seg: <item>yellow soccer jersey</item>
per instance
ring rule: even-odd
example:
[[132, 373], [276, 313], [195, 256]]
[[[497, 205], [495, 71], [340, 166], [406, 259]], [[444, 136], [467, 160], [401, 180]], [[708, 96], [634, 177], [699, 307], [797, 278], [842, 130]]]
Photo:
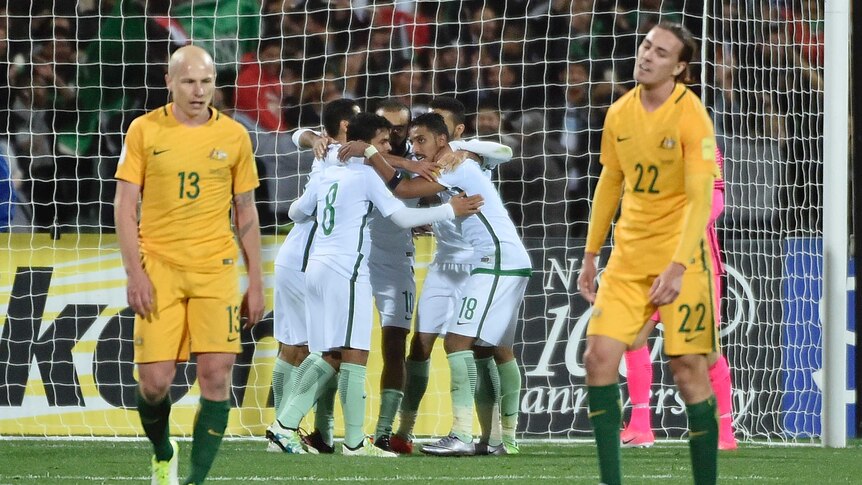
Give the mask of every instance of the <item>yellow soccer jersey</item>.
[[607, 266], [620, 274], [656, 275], [662, 272], [670, 262], [677, 248], [683, 228], [687, 198], [685, 188], [686, 176], [698, 173], [720, 176], [715, 157], [715, 139], [713, 125], [699, 98], [682, 84], [677, 84], [672, 94], [661, 107], [651, 113], [645, 110], [640, 99], [641, 88], [637, 87], [614, 103], [607, 114], [602, 139], [600, 161], [606, 169], [623, 171], [624, 187], [621, 213], [614, 232], [614, 253]]
[[231, 227], [230, 213], [233, 196], [255, 189], [259, 183], [249, 135], [243, 126], [214, 109], [209, 121], [202, 126], [190, 127], [178, 122], [172, 113], [172, 105], [168, 104], [134, 120], [128, 130], [115, 178], [142, 186], [142, 200], [139, 233], [141, 251], [176, 267], [199, 272], [212, 272], [234, 263], [237, 257], [237, 247]]

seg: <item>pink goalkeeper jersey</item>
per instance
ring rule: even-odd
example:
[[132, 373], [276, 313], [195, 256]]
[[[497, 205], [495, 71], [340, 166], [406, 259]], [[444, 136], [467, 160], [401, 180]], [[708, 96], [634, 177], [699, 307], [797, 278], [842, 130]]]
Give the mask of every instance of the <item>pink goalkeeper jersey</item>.
[[715, 227], [715, 222], [724, 210], [724, 192], [725, 184], [723, 178], [723, 156], [720, 150], [716, 147], [716, 160], [721, 176], [715, 179], [714, 186], [712, 209], [707, 229], [707, 241], [709, 244], [713, 265], [713, 269], [716, 275], [724, 274], [724, 267]]

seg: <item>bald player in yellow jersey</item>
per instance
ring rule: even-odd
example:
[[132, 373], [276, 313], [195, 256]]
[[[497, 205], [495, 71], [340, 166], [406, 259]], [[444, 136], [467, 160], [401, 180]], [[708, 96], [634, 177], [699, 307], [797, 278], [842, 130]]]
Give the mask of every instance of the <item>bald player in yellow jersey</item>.
[[[605, 120], [600, 159], [603, 166], [594, 197], [583, 264], [578, 282], [581, 294], [594, 305], [587, 332], [586, 365], [590, 419], [595, 431], [601, 482], [610, 485], [621, 483], [620, 448], [621, 410], [618, 369], [621, 358], [652, 313], [658, 309], [665, 328], [665, 347], [676, 384], [686, 405], [694, 482], [699, 485], [716, 483], [718, 427], [716, 405], [708, 377], [707, 355], [717, 347], [710, 256], [704, 241], [710, 211], [714, 179], [719, 175], [715, 157], [715, 138], [712, 123], [698, 97], [679, 82], [687, 77], [688, 64], [698, 47], [691, 34], [680, 24], [662, 23], [649, 32], [639, 47], [634, 76], [639, 85], [612, 105]], [[596, 256], [605, 241], [622, 193], [622, 211], [616, 226], [612, 253], [596, 295]]]
[[[201, 398], [194, 426], [190, 475], [184, 483], [202, 483], [211, 468], [228, 421], [231, 370], [240, 347], [241, 317], [248, 327], [257, 323], [264, 312], [259, 222], [252, 191], [259, 185], [248, 132], [238, 123], [210, 107], [215, 83], [214, 62], [208, 53], [198, 47], [188, 46], [179, 49], [171, 56], [166, 82], [174, 102], [133, 120], [127, 132], [116, 175], [115, 219], [124, 267], [128, 276], [127, 299], [136, 314], [134, 333], [135, 361], [138, 367], [137, 405], [144, 430], [156, 451], [151, 463], [153, 484], [178, 484], [176, 441], [171, 440], [168, 425], [171, 406], [169, 392], [178, 364], [195, 354]], [[248, 288], [244, 297], [240, 295], [237, 239], [243, 252], [248, 274]], [[231, 227], [232, 211], [236, 233]]]

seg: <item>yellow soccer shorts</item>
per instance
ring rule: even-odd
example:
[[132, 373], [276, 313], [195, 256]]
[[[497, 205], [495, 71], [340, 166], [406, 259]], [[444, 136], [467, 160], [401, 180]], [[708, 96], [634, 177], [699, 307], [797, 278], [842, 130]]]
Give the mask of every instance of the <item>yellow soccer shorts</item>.
[[[713, 279], [709, 271], [689, 270], [684, 273], [680, 294], [674, 302], [657, 308], [664, 327], [664, 350], [668, 356], [709, 353], [718, 350], [715, 320], [715, 305]], [[587, 335], [603, 335], [631, 345], [647, 320], [657, 309], [649, 301], [648, 292], [656, 276], [636, 277], [625, 275], [621, 276], [605, 271], [602, 275], [598, 292], [587, 330]]]
[[180, 270], [150, 256], [144, 256], [143, 261], [144, 268], [154, 287], [154, 312], [146, 319], [136, 314], [134, 330], [135, 363], [146, 363], [163, 361], [187, 361], [191, 353], [240, 353], [240, 304], [239, 277], [236, 265], [232, 263], [215, 273], [199, 273]]

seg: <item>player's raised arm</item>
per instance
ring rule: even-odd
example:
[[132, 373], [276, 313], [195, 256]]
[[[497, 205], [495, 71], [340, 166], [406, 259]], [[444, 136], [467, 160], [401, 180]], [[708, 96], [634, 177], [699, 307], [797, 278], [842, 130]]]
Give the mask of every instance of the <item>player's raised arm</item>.
[[259, 322], [263, 316], [264, 310], [263, 283], [261, 256], [261, 239], [258, 214], [254, 199], [254, 191], [247, 191], [234, 196], [234, 220], [237, 236], [247, 270], [249, 286], [243, 300], [244, 313], [247, 319], [245, 328], [249, 328]]
[[343, 145], [339, 152], [339, 158], [362, 157], [364, 156], [372, 167], [395, 195], [403, 199], [416, 198], [434, 195], [446, 188], [442, 184], [422, 178], [406, 179], [389, 164], [386, 158], [371, 145], [360, 140], [355, 140]]
[[[469, 140], [453, 140], [449, 142], [451, 149], [457, 151], [466, 151], [480, 158], [480, 165], [484, 168], [491, 169], [503, 163], [510, 161], [513, 156], [513, 152], [511, 148], [505, 145], [496, 142], [474, 139]], [[470, 158], [476, 158], [471, 156]]]
[[321, 159], [325, 157], [328, 146], [336, 141], [328, 136], [324, 135], [320, 132], [305, 128], [297, 128], [292, 135], [292, 140], [297, 147], [301, 149], [312, 149], [315, 157]]

